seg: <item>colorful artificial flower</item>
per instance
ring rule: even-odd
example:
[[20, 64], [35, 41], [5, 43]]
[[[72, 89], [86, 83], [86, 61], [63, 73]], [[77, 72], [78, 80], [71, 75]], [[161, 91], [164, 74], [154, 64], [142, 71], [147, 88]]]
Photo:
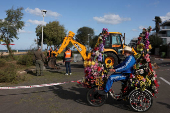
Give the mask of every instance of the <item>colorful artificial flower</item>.
[[95, 65], [95, 62], [93, 60], [91, 64], [94, 65]]
[[143, 57], [145, 58], [147, 62], [150, 62], [150, 56], [151, 55], [147, 54]]

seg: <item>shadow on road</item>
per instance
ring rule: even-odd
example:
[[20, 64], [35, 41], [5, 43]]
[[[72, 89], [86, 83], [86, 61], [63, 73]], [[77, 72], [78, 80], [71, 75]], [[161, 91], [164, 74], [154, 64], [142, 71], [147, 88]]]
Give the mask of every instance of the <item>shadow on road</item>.
[[124, 100], [119, 101], [115, 100], [111, 97], [109, 96], [106, 102], [106, 104], [110, 104], [112, 106], [125, 110], [132, 111], [129, 105], [128, 101], [122, 101]]
[[86, 99], [86, 97], [87, 89], [84, 88], [78, 84], [77, 85], [68, 89], [66, 89], [59, 85], [57, 86], [49, 87], [50, 90], [53, 90], [53, 93], [57, 95], [56, 96], [60, 97], [60, 98], [68, 100], [69, 99], [81, 104], [86, 105], [88, 105], [88, 103]]
[[[60, 98], [68, 100], [69, 99], [81, 104], [85, 105], [90, 106], [87, 101], [86, 96], [88, 90], [87, 89], [82, 87], [81, 85], [77, 84], [77, 85], [70, 88], [66, 89], [61, 86], [57, 85], [59, 86], [49, 87], [50, 90], [53, 90], [54, 94], [56, 94], [56, 96], [60, 97]], [[129, 102], [123, 101], [117, 101], [112, 98], [111, 99], [110, 95], [105, 104], [108, 104], [115, 107], [125, 110], [132, 111], [130, 108], [129, 104], [127, 103]]]
[[82, 64], [71, 64], [71, 68], [84, 68], [84, 65]]
[[28, 71], [27, 74], [30, 74], [34, 76], [37, 76], [36, 73], [35, 73], [32, 71]]
[[11, 94], [0, 95], [0, 97], [3, 96], [1, 97], [6, 96], [10, 96], [11, 95], [12, 96], [17, 95], [21, 95], [25, 94], [23, 95], [27, 94], [25, 95], [29, 94], [36, 93], [49, 92], [54, 90], [48, 90], [46, 91], [37, 91], [25, 93], [17, 93], [19, 94], [15, 93]]
[[156, 102], [162, 105], [168, 106], [166, 107], [170, 109], [170, 105], [166, 103], [160, 102]]

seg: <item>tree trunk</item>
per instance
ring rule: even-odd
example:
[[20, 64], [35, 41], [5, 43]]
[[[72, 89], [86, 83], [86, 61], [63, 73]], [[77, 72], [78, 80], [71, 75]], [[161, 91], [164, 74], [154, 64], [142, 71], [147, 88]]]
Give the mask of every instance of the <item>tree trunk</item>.
[[11, 48], [9, 44], [11, 43], [7, 40], [5, 43], [6, 43], [7, 48], [9, 52], [9, 57], [14, 60], [14, 56], [13, 56]]

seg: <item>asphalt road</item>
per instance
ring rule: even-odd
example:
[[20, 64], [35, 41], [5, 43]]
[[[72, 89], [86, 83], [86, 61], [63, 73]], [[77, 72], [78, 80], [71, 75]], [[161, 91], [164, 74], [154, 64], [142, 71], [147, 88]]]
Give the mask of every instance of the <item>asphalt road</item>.
[[[100, 107], [95, 107], [88, 105], [86, 98], [87, 89], [86, 89], [77, 83], [75, 82], [73, 83], [68, 83], [66, 84], [47, 87], [38, 88], [26, 89], [4, 90], [0, 90], [0, 113], [132, 113], [131, 109], [129, 107], [128, 103], [124, 101], [116, 101], [109, 97], [104, 105]], [[170, 113], [170, 60], [156, 60], [157, 64], [161, 67], [160, 68], [155, 70], [158, 76], [159, 86], [160, 84], [159, 93], [155, 95], [157, 96], [153, 98], [153, 106], [145, 113]], [[72, 69], [73, 75], [69, 76], [66, 76], [62, 75], [66, 78], [58, 80], [56, 76], [53, 81], [50, 82], [58, 81], [56, 82], [61, 82], [74, 80], [75, 81], [80, 79], [84, 76], [83, 73], [84, 70], [81, 64], [75, 63], [72, 64]], [[120, 82], [118, 82], [113, 84], [113, 88], [117, 91], [119, 91], [120, 87]], [[64, 66], [62, 66], [60, 71], [52, 70], [50, 71], [57, 74], [57, 72], [64, 72], [65, 70]], [[18, 84], [21, 85], [29, 85], [37, 83], [30, 83], [32, 84], [22, 82], [24, 83]], [[77, 72], [81, 75], [79, 76], [75, 76], [74, 73], [78, 73]]]

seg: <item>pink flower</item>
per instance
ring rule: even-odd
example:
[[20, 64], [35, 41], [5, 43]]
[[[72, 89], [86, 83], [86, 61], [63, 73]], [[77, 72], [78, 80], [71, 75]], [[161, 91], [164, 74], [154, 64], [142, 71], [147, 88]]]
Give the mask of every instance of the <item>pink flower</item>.
[[144, 77], [142, 80], [144, 83], [146, 81]]
[[150, 55], [148, 54], [146, 54], [144, 58], [145, 58], [147, 62], [150, 62], [150, 57], [149, 59]]
[[95, 65], [94, 68], [94, 70], [97, 70], [98, 66]]

